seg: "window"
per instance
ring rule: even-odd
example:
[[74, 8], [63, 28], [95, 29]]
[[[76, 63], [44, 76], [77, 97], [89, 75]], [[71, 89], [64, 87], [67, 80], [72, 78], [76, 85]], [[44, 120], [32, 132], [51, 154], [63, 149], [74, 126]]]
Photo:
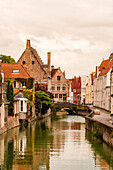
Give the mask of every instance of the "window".
[[76, 92], [76, 89], [73, 89], [73, 92]]
[[52, 88], [52, 90], [55, 90], [55, 85], [53, 83]]
[[61, 76], [57, 76], [57, 81], [60, 81], [61, 80]]
[[23, 61], [23, 65], [25, 65], [25, 61]]
[[23, 101], [21, 101], [21, 111], [23, 111]]
[[26, 88], [26, 82], [22, 82], [22, 88]]
[[35, 61], [32, 61], [32, 65], [36, 64], [35, 63]]
[[19, 73], [19, 69], [15, 69], [14, 68], [13, 73]]
[[16, 88], [16, 81], [14, 81], [14, 88]]
[[62, 99], [62, 94], [59, 94], [59, 98]]
[[63, 94], [63, 101], [66, 102], [66, 94]]
[[63, 91], [67, 90], [66, 89], [66, 85], [64, 84], [62, 88]]
[[15, 88], [19, 88], [19, 82], [14, 81], [13, 87]]
[[57, 90], [60, 91], [60, 85], [57, 85]]
[[55, 94], [55, 98], [58, 98], [58, 94]]

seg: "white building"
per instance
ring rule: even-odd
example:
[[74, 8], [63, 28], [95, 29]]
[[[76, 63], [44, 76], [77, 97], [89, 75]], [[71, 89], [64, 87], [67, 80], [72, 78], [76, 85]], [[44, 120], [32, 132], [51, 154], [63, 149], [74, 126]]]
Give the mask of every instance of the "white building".
[[86, 85], [86, 104], [93, 104], [94, 100], [93, 86], [93, 77], [95, 73], [93, 72], [91, 73], [90, 73], [88, 77], [88, 81]]
[[112, 68], [113, 58], [113, 54], [111, 54], [108, 60], [103, 60], [98, 68], [97, 66], [96, 68], [96, 72], [94, 80], [94, 106], [102, 108], [109, 111], [111, 110], [111, 104], [110, 89], [110, 73]]
[[69, 90], [68, 101], [69, 103], [73, 103], [73, 96], [72, 85], [72, 81], [69, 81]]

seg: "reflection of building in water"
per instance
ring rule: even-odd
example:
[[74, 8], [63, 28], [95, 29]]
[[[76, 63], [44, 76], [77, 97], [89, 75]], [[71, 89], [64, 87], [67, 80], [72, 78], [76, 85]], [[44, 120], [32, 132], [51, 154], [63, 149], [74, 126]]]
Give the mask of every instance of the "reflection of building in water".
[[81, 123], [71, 123], [71, 129], [74, 130], [80, 130], [81, 128]]
[[4, 161], [4, 139], [3, 137], [0, 141], [0, 169], [3, 169]]
[[27, 142], [26, 135], [26, 131], [21, 131], [23, 132], [19, 133], [19, 137], [17, 141], [17, 139], [14, 140], [14, 152], [17, 152], [20, 156], [21, 154], [21, 158], [24, 159], [25, 151]]
[[109, 169], [109, 166], [107, 162], [105, 162], [107, 161], [103, 159], [102, 156], [97, 153], [95, 159], [95, 167], [104, 167], [105, 169], [105, 167]]

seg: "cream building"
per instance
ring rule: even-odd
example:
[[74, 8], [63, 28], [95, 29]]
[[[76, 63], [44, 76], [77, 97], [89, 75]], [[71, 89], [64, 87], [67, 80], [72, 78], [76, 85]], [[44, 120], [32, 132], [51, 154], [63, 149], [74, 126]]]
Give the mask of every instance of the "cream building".
[[86, 104], [93, 104], [93, 96], [94, 98], [93, 91], [93, 80], [94, 72], [93, 72], [89, 74], [88, 81], [86, 85]]
[[88, 82], [88, 76], [82, 76], [81, 79], [81, 104], [85, 104], [86, 102], [86, 85]]
[[60, 68], [60, 67], [56, 69], [55, 70], [53, 66], [52, 65], [51, 78], [52, 76], [51, 82], [52, 86], [51, 91], [53, 94], [55, 103], [56, 102], [67, 102], [68, 92], [68, 83], [66, 78], [65, 77], [65, 72], [62, 72]]

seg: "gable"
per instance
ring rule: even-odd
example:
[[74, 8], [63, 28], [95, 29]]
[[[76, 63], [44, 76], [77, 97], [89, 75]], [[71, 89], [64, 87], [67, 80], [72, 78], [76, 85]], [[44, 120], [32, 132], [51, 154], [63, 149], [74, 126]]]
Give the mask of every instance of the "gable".
[[34, 48], [30, 47], [28, 49], [27, 47], [19, 59], [17, 63], [21, 63], [27, 70], [31, 75], [34, 79], [35, 77], [35, 81], [43, 82], [44, 80], [44, 82], [47, 81], [48, 77], [48, 75], [42, 64], [43, 64], [43, 63], [37, 52]]
[[60, 76], [61, 78], [60, 82], [65, 83], [67, 83], [67, 79], [65, 77], [63, 73], [60, 69], [54, 69], [54, 71], [52, 70], [54, 74], [53, 73], [52, 80], [53, 81], [57, 81], [57, 76]]

